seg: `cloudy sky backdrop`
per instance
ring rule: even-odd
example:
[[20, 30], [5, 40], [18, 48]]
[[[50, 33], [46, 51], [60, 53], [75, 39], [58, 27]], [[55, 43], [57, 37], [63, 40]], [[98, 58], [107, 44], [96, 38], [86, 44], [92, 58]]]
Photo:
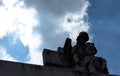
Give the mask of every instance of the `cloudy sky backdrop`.
[[108, 66], [110, 73], [115, 74], [120, 74], [120, 69], [119, 65], [120, 63], [119, 56], [120, 58], [119, 52], [120, 48], [119, 44], [120, 34], [119, 27], [120, 29], [119, 23], [120, 25], [120, 11], [119, 9], [120, 5], [120, 1], [118, 0], [63, 0], [65, 1], [59, 0], [0, 0], [0, 59], [5, 60], [34, 64], [42, 65], [42, 50], [45, 48], [49, 49], [56, 50], [58, 46], [62, 47], [66, 38], [69, 37], [72, 39], [72, 43], [74, 47], [76, 41], [75, 40], [80, 31], [86, 31], [89, 33], [90, 37], [90, 41], [93, 41], [96, 45], [98, 52], [97, 56], [101, 56], [105, 58], [107, 60]]

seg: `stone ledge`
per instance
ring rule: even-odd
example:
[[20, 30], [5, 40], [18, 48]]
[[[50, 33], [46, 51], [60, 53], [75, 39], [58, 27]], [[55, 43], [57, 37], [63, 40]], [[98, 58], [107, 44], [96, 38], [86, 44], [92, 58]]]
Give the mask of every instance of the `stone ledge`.
[[119, 76], [117, 75], [108, 75], [97, 73], [88, 73], [82, 72], [72, 71], [71, 69], [67, 68], [61, 68], [49, 66], [45, 66], [37, 65], [27, 64], [15, 62], [6, 61], [2, 60], [0, 60], [0, 76]]

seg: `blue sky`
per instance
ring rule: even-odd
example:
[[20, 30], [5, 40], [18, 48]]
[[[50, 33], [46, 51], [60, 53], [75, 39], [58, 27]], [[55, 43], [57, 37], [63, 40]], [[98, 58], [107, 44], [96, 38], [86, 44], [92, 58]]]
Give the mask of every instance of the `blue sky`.
[[119, 57], [120, 57], [119, 52], [120, 47], [119, 46], [120, 33], [119, 29], [120, 19], [120, 9], [119, 11], [120, 4], [119, 6], [120, 2], [119, 0], [64, 0], [66, 1], [58, 0], [1, 0], [0, 3], [0, 59], [5, 60], [34, 64], [37, 64], [42, 65], [42, 50], [45, 48], [56, 50], [58, 46], [62, 47], [66, 38], [69, 37], [73, 40], [72, 41], [73, 47], [75, 44], [75, 40], [80, 31], [86, 31], [89, 33], [90, 37], [90, 41], [94, 42], [96, 46], [98, 51], [97, 56], [101, 56], [107, 60], [108, 66], [110, 73], [115, 74], [120, 74], [120, 70], [119, 66], [120, 62]]
[[120, 51], [119, 53], [120, 45], [120, 41], [119, 43], [120, 35], [120, 30], [119, 32], [120, 24], [120, 9], [119, 11], [120, 4], [119, 6], [120, 2], [119, 0], [90, 0], [91, 6], [90, 6], [88, 14], [89, 14], [89, 21], [91, 24], [91, 30], [94, 35], [94, 39], [93, 40], [96, 44], [98, 51], [98, 55], [101, 56], [102, 56], [107, 59], [109, 70], [114, 73], [119, 74], [120, 74], [119, 68], [120, 60], [119, 61], [120, 55]]

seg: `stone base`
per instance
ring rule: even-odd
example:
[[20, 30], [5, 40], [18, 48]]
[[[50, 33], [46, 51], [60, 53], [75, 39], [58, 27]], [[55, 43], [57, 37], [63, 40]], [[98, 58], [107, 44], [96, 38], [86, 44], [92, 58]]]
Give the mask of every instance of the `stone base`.
[[27, 64], [15, 62], [6, 61], [0, 60], [0, 76], [118, 76], [116, 75], [108, 75], [97, 73], [92, 73], [80, 72], [74, 71], [68, 68], [64, 68], [49, 66], [43, 66], [37, 65]]

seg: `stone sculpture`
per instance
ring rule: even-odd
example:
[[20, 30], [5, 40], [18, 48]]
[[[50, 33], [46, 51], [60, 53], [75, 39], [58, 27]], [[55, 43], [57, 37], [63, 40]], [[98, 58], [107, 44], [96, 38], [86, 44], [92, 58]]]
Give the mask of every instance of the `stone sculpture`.
[[96, 56], [97, 50], [94, 43], [90, 42], [88, 42], [89, 40], [89, 36], [87, 32], [81, 31], [76, 40], [77, 41], [75, 46], [72, 47], [71, 43], [71, 39], [69, 38], [66, 39], [65, 43], [63, 48], [61, 47], [58, 48], [57, 52], [53, 51], [50, 51], [45, 49], [43, 52], [43, 59], [44, 65], [48, 66], [52, 65], [60, 67], [62, 66], [63, 67], [70, 68], [74, 70], [75, 71], [87, 72], [100, 73], [108, 74], [109, 73], [107, 68], [107, 64], [105, 59], [101, 57], [98, 57]]

